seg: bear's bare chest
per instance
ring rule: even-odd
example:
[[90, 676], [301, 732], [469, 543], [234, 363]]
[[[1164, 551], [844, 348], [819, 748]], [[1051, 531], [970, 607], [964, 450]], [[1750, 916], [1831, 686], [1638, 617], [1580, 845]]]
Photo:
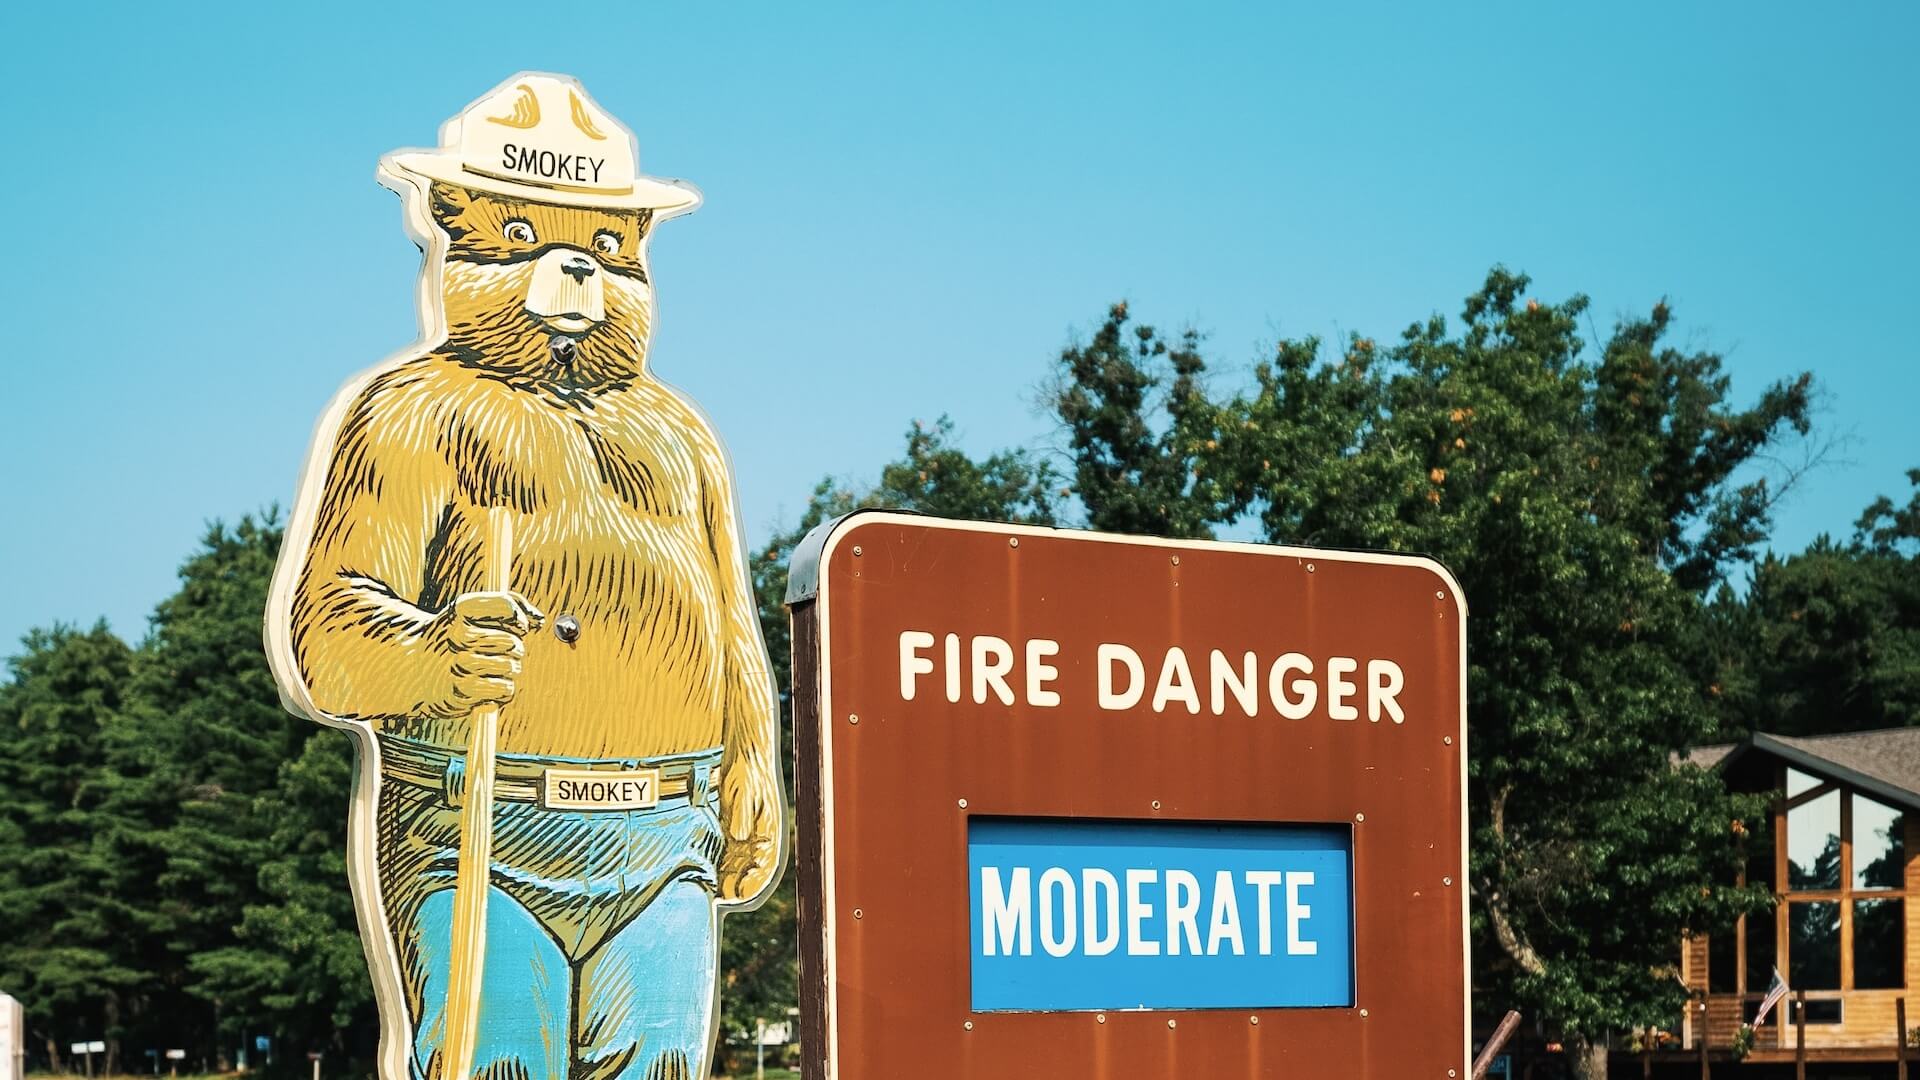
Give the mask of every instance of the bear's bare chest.
[[543, 401], [509, 398], [489, 402], [484, 410], [470, 410], [456, 423], [451, 458], [459, 489], [454, 515], [472, 520], [483, 508], [505, 505], [515, 509], [515, 556], [524, 566], [546, 566], [560, 576], [608, 574], [622, 580], [649, 564], [687, 564], [705, 545], [704, 496], [697, 447], [691, 442], [704, 434], [685, 425], [676, 410], [626, 398], [586, 405], [558, 406]]
[[455, 398], [460, 407], [441, 412], [441, 456], [450, 470], [453, 490], [429, 546], [425, 607], [445, 597], [484, 587], [486, 519], [494, 507], [512, 510], [513, 585], [544, 609], [623, 623], [662, 603], [705, 622], [718, 584], [703, 481], [705, 427], [664, 390], [613, 395], [588, 402], [554, 402], [528, 392], [476, 382]]
[[634, 408], [633, 403], [566, 408], [539, 403], [509, 402], [461, 419], [454, 434], [451, 458], [463, 494], [476, 505], [508, 504], [536, 518], [555, 518], [587, 530], [624, 524], [665, 524], [696, 516], [701, 497], [698, 461], [688, 435], [670, 412]]

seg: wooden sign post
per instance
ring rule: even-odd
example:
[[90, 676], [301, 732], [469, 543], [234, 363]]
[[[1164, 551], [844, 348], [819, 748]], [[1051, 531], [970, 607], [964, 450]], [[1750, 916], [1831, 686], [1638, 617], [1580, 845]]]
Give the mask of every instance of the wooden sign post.
[[1403, 556], [1135, 538], [863, 512], [816, 529], [796, 553], [792, 570], [804, 1071], [808, 1080], [1014, 1076], [1464, 1077], [1469, 1074], [1464, 797], [1465, 604], [1455, 581], [1435, 562]]

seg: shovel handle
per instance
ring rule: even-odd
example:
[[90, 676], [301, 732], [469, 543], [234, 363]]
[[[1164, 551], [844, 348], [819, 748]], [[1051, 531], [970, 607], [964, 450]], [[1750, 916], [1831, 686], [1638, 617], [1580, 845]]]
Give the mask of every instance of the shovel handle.
[[[451, 933], [451, 950], [439, 1080], [471, 1080], [476, 1047], [486, 943], [487, 908], [490, 880], [496, 749], [500, 712], [498, 705], [486, 704], [472, 711], [465, 761], [465, 797], [462, 805]], [[495, 506], [487, 512], [487, 541], [482, 560], [486, 589], [500, 593], [511, 590], [512, 524], [511, 510]]]

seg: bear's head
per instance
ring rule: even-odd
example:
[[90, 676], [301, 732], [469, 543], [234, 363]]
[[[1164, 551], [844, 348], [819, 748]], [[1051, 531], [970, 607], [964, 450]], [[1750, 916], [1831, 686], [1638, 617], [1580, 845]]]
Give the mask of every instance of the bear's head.
[[435, 181], [430, 195], [433, 220], [449, 239], [443, 278], [443, 299], [448, 335], [444, 348], [462, 363], [542, 384], [583, 388], [631, 379], [643, 371], [654, 311], [645, 247], [653, 211], [569, 207], [525, 201]]

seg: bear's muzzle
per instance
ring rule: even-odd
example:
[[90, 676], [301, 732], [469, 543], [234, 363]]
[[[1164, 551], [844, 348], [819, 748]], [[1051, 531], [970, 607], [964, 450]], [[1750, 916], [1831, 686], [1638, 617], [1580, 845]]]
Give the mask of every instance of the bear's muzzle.
[[525, 308], [553, 329], [570, 334], [583, 333], [606, 319], [602, 265], [590, 254], [575, 248], [556, 247], [542, 255], [535, 263]]

